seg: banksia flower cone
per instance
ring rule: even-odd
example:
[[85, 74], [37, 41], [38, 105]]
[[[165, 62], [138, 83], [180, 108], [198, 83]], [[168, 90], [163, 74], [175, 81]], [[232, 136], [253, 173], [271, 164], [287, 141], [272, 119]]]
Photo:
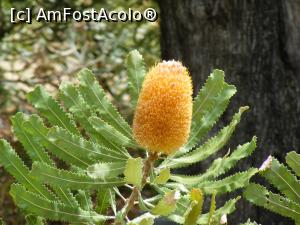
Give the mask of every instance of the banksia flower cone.
[[180, 62], [172, 61], [164, 61], [151, 69], [146, 76], [139, 97], [133, 122], [133, 131], [136, 141], [150, 152], [159, 152], [167, 154], [170, 154], [179, 149], [187, 140], [189, 135], [192, 115], [192, 83], [187, 68], [183, 66]]

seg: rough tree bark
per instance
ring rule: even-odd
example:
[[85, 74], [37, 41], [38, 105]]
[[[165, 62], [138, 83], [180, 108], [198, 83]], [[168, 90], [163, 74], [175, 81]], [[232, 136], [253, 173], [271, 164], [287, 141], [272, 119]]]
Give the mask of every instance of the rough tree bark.
[[[189, 69], [194, 81], [194, 94], [198, 91], [213, 68], [219, 68], [225, 71], [226, 79], [237, 86], [238, 92], [230, 105], [226, 114], [222, 120], [227, 121], [240, 105], [248, 105], [252, 108], [244, 117], [230, 144], [233, 147], [240, 143], [246, 142], [254, 135], [258, 135], [258, 148], [249, 160], [240, 165], [240, 169], [252, 166], [258, 166], [271, 154], [283, 160], [286, 152], [293, 150], [299, 151], [300, 147], [300, 0], [172, 0], [158, 0], [160, 8], [162, 59], [181, 59]], [[290, 224], [291, 222], [278, 216], [269, 214], [265, 210], [254, 207], [242, 200], [237, 211], [231, 218], [231, 224], [237, 224], [250, 217], [263, 224]]]

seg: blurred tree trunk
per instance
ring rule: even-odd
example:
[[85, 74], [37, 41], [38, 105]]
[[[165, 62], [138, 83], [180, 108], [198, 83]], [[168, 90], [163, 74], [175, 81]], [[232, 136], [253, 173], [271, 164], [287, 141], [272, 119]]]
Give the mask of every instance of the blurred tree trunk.
[[[238, 91], [222, 120], [227, 122], [240, 105], [248, 105], [252, 108], [244, 117], [229, 146], [233, 147], [249, 140], [254, 135], [258, 135], [258, 148], [249, 160], [243, 161], [240, 169], [252, 166], [258, 166], [271, 154], [283, 161], [286, 152], [293, 150], [299, 151], [300, 145], [300, 0], [183, 0], [179, 1], [169, 0], [158, 0], [161, 11], [160, 17], [161, 21], [161, 46], [163, 59], [179, 59], [188, 67], [193, 78], [194, 84], [194, 94], [198, 91], [213, 68], [219, 68], [225, 71], [227, 81], [236, 85]], [[239, 208], [231, 218], [232, 224], [237, 224], [250, 217], [263, 224], [289, 224], [290, 222], [276, 215], [270, 215], [264, 210], [250, 205], [243, 200], [239, 204]]]

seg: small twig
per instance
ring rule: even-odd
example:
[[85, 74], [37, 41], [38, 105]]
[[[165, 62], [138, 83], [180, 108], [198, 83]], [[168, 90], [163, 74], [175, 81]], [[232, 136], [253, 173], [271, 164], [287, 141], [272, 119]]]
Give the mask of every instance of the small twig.
[[115, 191], [118, 196], [125, 202], [127, 201], [125, 197], [119, 192], [118, 188], [114, 188]]
[[132, 190], [133, 190], [133, 187], [127, 184], [124, 185], [124, 186]]

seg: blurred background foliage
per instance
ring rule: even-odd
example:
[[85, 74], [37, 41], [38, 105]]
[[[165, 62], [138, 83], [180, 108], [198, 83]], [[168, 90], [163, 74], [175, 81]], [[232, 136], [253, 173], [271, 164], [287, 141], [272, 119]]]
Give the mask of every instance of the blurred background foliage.
[[[154, 8], [158, 13], [158, 8], [154, 1], [146, 0], [25, 0], [0, 0], [0, 138], [12, 139], [9, 117], [17, 111], [29, 112], [33, 109], [25, 102], [25, 94], [37, 84], [43, 84], [50, 92], [55, 93], [60, 82], [72, 80], [81, 68], [88, 67], [94, 71], [99, 81], [125, 116], [130, 118], [132, 114], [129, 110], [129, 97], [126, 93], [128, 89], [125, 62], [127, 53], [133, 49], [138, 49], [144, 56], [147, 66], [155, 64], [160, 58], [159, 31], [158, 21], [154, 22], [143, 21], [139, 22], [116, 23], [110, 22], [79, 22], [70, 21], [66, 23], [49, 23], [32, 21], [32, 24], [20, 23], [14, 24], [10, 23], [10, 8], [20, 9], [31, 8], [35, 13], [41, 8], [48, 10], [57, 10], [69, 7], [73, 10], [82, 10], [93, 8], [97, 10], [104, 8], [108, 10], [127, 10], [131, 8], [142, 12], [148, 7]], [[5, 218], [7, 224], [23, 224], [22, 216], [17, 211], [7, 193], [12, 179], [0, 167], [0, 217]], [[22, 148], [15, 140], [11, 140], [17, 148]]]

